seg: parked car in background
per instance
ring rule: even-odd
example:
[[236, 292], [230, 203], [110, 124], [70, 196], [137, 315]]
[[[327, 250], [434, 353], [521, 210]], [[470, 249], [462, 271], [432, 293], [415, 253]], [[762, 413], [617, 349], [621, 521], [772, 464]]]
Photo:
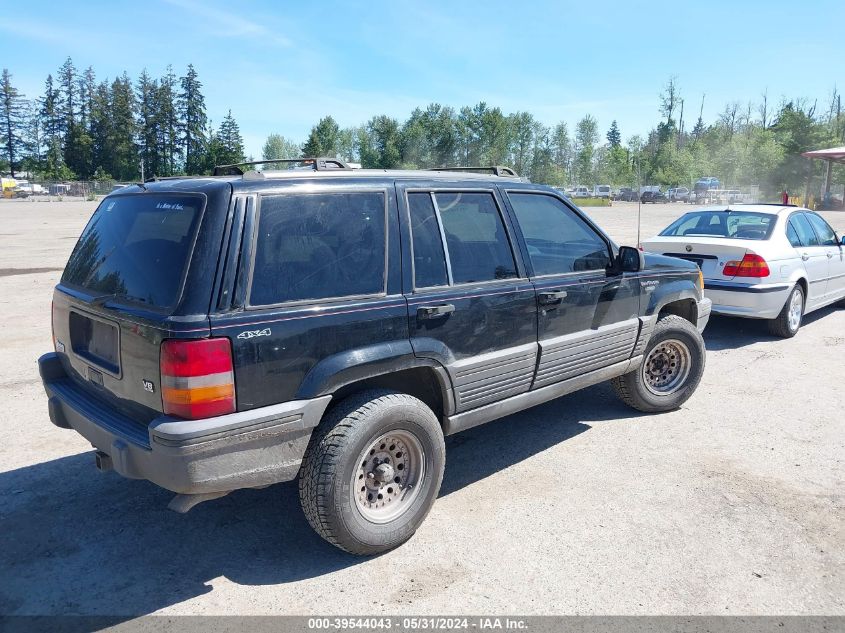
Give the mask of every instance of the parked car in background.
[[638, 200], [638, 195], [636, 191], [629, 187], [621, 187], [618, 192], [615, 199], [617, 200], [630, 202]]
[[694, 393], [703, 373], [707, 353], [700, 333], [711, 314], [700, 272], [692, 263], [619, 246], [553, 188], [524, 182], [517, 175], [351, 169], [335, 158], [311, 159], [312, 169], [244, 173], [237, 167], [219, 168], [226, 176], [171, 179], [129, 187], [105, 197], [82, 233], [52, 297], [53, 351], [38, 359], [51, 421], [58, 427], [75, 430], [95, 446], [98, 469], [153, 482], [178, 494], [170, 504], [180, 512], [233, 490], [298, 479], [300, 500], [308, 522], [325, 540], [349, 552], [370, 556], [396, 547], [414, 535], [438, 496], [445, 465], [445, 437], [609, 379], [626, 404], [646, 413], [676, 410]]
[[670, 202], [688, 202], [690, 198], [690, 190], [685, 187], [677, 187], [675, 188], [670, 188], [667, 192], [667, 197]]
[[611, 199], [611, 187], [608, 185], [595, 185], [593, 191], [593, 197], [598, 198], [602, 198]]
[[577, 198], [588, 198], [592, 196], [591, 192], [589, 188], [585, 186], [577, 186], [574, 190], [572, 197]]
[[34, 195], [46, 194], [45, 189], [39, 184], [31, 183], [27, 180], [17, 180], [17, 186], [14, 190], [14, 197], [25, 198]]
[[640, 199], [642, 203], [668, 203], [668, 200], [665, 194], [659, 190], [652, 190], [650, 191], [646, 191], [642, 193]]
[[769, 320], [769, 330], [776, 335], [789, 338], [797, 333], [804, 315], [845, 298], [845, 243], [822, 217], [807, 209], [780, 205], [743, 205], [721, 206], [686, 213], [654, 238], [644, 241], [642, 245], [645, 250], [693, 261], [701, 268], [705, 279], [705, 293], [713, 302], [713, 313]]

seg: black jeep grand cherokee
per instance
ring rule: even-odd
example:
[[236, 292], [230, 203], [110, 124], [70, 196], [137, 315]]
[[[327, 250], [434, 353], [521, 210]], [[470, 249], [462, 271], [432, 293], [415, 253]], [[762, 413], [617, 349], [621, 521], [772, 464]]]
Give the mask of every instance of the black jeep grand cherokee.
[[611, 378], [622, 400], [644, 412], [677, 409], [694, 392], [704, 369], [705, 351], [700, 334], [711, 312], [697, 267], [691, 263], [618, 246], [555, 189], [525, 183], [504, 167], [481, 172], [352, 170], [334, 159], [313, 159], [298, 168], [260, 173], [227, 165], [226, 176], [161, 180], [128, 187], [104, 198], [80, 238], [54, 293], [52, 319], [55, 351], [38, 360], [54, 425], [77, 430], [95, 446], [98, 468], [151, 481], [178, 494], [170, 506], [181, 511], [235, 489], [264, 486], [298, 478], [302, 506], [312, 527], [332, 544], [355, 554], [373, 554], [399, 545], [412, 535], [433, 505], [444, 473], [444, 437]]

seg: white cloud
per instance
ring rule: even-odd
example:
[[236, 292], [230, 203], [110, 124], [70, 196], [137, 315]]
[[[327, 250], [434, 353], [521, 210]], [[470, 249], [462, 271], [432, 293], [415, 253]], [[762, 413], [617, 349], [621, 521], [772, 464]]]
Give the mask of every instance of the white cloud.
[[254, 43], [279, 47], [292, 47], [292, 41], [288, 38], [275, 32], [267, 26], [249, 19], [235, 12], [225, 10], [211, 6], [207, 2], [203, 3], [193, 0], [163, 0], [168, 4], [177, 7], [190, 14], [191, 18], [200, 21], [212, 36], [237, 38], [248, 37], [261, 38]]

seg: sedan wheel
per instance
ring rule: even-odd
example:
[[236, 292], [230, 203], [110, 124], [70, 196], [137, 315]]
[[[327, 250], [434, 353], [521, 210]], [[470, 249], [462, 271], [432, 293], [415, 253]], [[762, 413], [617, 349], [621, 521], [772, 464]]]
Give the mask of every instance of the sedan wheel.
[[799, 331], [802, 321], [805, 298], [802, 286], [798, 284], [795, 285], [779, 315], [774, 319], [769, 322], [769, 329], [772, 334], [785, 338], [791, 338]]

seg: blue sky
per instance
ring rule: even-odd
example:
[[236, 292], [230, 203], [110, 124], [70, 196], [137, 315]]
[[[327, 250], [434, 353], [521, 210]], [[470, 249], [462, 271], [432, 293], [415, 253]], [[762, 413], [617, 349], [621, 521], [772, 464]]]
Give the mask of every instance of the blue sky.
[[458, 107], [483, 101], [509, 112], [526, 109], [549, 126], [563, 120], [572, 126], [587, 112], [597, 117], [602, 134], [616, 118], [624, 137], [646, 133], [658, 120], [658, 95], [671, 74], [676, 76], [686, 103], [685, 119], [693, 124], [705, 92], [704, 120], [712, 120], [728, 101], [757, 101], [766, 89], [771, 102], [798, 95], [826, 101], [834, 85], [845, 89], [845, 0], [768, 0], [641, 2], [622, 1], [452, 2], [424, 1], [347, 2], [171, 0], [60, 2], [42, 1], [29, 4], [0, 0], [0, 65], [12, 71], [15, 83], [29, 98], [41, 94], [46, 75], [57, 70], [69, 54], [79, 69], [92, 65], [100, 79], [127, 72], [135, 79], [143, 68], [158, 77], [170, 63], [178, 76], [193, 62], [203, 83], [209, 115], [216, 124], [231, 109], [246, 140], [247, 152], [259, 157], [264, 138], [274, 131], [301, 143], [318, 118], [331, 113], [342, 126], [359, 124], [382, 112], [404, 120], [414, 107], [436, 102]]

